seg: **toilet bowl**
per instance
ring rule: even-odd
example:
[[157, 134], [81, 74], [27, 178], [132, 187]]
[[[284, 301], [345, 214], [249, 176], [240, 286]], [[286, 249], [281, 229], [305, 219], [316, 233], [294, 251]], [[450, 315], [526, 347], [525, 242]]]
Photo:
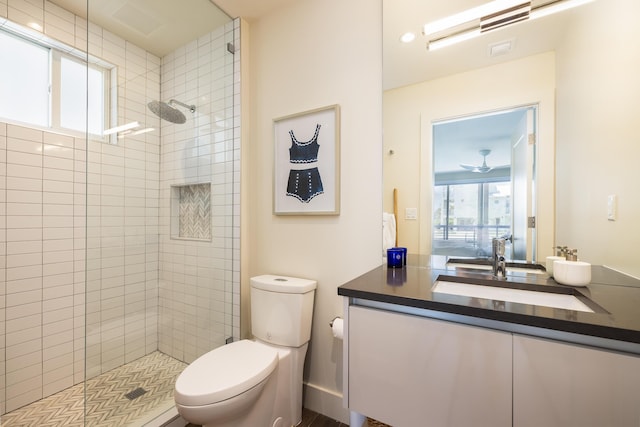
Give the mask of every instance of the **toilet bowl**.
[[253, 341], [241, 340], [212, 351], [198, 358], [183, 371], [176, 382], [174, 393], [174, 397], [178, 411], [188, 421], [202, 425], [226, 426], [225, 422], [236, 419], [242, 422], [242, 414], [248, 415], [248, 409], [254, 406], [277, 369], [278, 363], [278, 351]]
[[279, 276], [264, 275], [251, 279], [253, 340], [242, 340], [225, 345], [200, 356], [181, 373], [175, 384], [174, 397], [177, 410], [186, 421], [208, 427], [290, 427], [301, 422], [302, 402], [302, 374], [310, 333], [315, 281]]

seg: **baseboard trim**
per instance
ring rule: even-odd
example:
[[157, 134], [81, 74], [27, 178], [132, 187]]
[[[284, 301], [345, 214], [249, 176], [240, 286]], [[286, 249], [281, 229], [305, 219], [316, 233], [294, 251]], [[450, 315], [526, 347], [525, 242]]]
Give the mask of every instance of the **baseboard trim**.
[[349, 423], [349, 410], [343, 407], [343, 397], [341, 393], [313, 384], [304, 382], [304, 407], [308, 409], [326, 416], [348, 425]]

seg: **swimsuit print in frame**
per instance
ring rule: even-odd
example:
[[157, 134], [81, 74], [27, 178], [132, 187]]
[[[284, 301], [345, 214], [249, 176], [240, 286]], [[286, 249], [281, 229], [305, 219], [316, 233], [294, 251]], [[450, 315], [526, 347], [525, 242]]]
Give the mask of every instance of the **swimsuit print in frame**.
[[316, 109], [279, 118], [274, 120], [274, 172], [273, 211], [275, 215], [338, 215], [340, 198], [339, 189], [339, 137], [340, 129], [339, 104]]

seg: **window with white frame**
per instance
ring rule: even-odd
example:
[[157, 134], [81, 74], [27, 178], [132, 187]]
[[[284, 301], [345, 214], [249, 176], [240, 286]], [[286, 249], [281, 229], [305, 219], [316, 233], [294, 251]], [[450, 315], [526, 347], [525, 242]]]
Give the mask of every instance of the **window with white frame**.
[[95, 136], [101, 136], [108, 119], [109, 105], [110, 69], [94, 64], [88, 64], [85, 60], [21, 36], [0, 29], [0, 56], [3, 60], [0, 69], [0, 120], [13, 121], [59, 131], [86, 132]]
[[[104, 128], [105, 112], [105, 70], [93, 65], [87, 65], [73, 58], [60, 55], [60, 78], [59, 85], [54, 84], [54, 99], [59, 98], [59, 107], [60, 119], [59, 123], [61, 128], [82, 131], [86, 128], [90, 134], [101, 135]], [[55, 89], [59, 89], [59, 94], [55, 94]]]
[[48, 126], [50, 113], [49, 109], [50, 61], [50, 53], [48, 49], [0, 30], [0, 55], [3, 59], [3, 63], [0, 67], [0, 117], [41, 126]]

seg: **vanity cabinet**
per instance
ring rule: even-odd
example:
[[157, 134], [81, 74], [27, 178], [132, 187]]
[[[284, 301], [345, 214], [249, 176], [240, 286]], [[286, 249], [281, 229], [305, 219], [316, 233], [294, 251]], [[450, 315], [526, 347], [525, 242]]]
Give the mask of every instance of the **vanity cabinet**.
[[512, 425], [512, 333], [503, 332], [412, 315], [351, 305], [348, 310], [348, 407], [353, 410], [397, 427], [432, 426], [485, 426], [496, 427]]
[[514, 397], [513, 414], [515, 427], [535, 427], [544, 426], [573, 427], [601, 427], [605, 426], [620, 427], [636, 427], [640, 425], [640, 357], [571, 344], [513, 334], [513, 393]]
[[640, 356], [502, 331], [375, 308], [350, 305], [348, 309], [347, 362], [347, 403], [350, 410], [372, 417], [395, 427], [441, 426], [588, 427], [640, 427]]

